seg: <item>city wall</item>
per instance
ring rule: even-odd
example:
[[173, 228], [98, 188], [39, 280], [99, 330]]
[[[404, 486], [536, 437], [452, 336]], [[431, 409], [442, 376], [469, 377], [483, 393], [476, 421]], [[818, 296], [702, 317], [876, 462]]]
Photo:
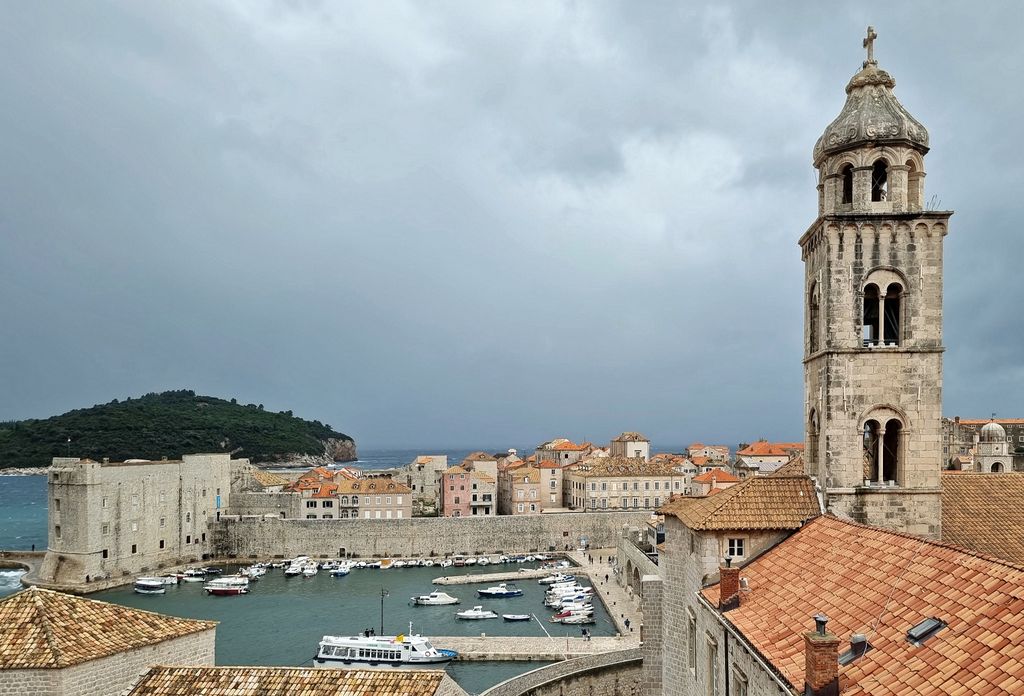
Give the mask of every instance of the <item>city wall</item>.
[[543, 667], [505, 681], [483, 692], [482, 696], [562, 696], [566, 694], [587, 694], [591, 696], [638, 696], [641, 692], [641, 656], [639, 647], [578, 658]]
[[577, 548], [585, 538], [591, 548], [614, 547], [625, 525], [635, 527], [644, 523], [649, 516], [648, 511], [628, 512], [546, 514], [542, 515], [450, 518], [417, 518], [398, 520], [357, 519], [347, 520], [324, 520], [282, 519], [276, 516], [221, 515], [221, 520], [213, 525], [214, 553], [219, 556], [260, 557], [307, 555], [333, 557], [343, 556], [376, 557], [426, 557], [432, 555], [559, 551]]

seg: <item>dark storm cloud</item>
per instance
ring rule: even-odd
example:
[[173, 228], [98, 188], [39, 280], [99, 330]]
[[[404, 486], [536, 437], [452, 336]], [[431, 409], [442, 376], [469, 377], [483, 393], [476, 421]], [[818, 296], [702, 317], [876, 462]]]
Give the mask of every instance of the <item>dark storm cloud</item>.
[[640, 429], [662, 444], [800, 436], [802, 390], [800, 355], [802, 267], [795, 242], [816, 214], [812, 143], [843, 105], [843, 87], [863, 59], [859, 41], [868, 22], [877, 26], [880, 63], [897, 77], [897, 95], [933, 134], [926, 190], [957, 211], [946, 247], [946, 413], [1021, 415], [1021, 330], [1013, 309], [1024, 299], [1013, 253], [1022, 204], [1019, 134], [1022, 12], [1017, 4], [884, 3], [844, 10], [830, 4], [528, 3], [240, 3], [7, 3], [0, 11], [4, 107], [0, 112], [1, 418], [33, 417], [146, 391], [188, 387], [325, 420], [368, 445], [526, 444], [556, 434], [605, 440], [623, 429]]

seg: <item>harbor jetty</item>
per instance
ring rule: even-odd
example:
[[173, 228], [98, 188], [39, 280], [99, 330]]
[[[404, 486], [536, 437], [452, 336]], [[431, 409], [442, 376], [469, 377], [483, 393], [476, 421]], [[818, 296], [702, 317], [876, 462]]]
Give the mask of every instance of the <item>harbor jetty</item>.
[[[450, 576], [446, 576], [433, 579], [432, 583], [436, 585], [457, 585], [498, 582], [504, 582], [529, 579], [539, 579], [550, 575], [557, 571], [550, 569], [523, 569], [518, 571]], [[567, 572], [574, 572], [574, 568], [563, 568]]]
[[635, 638], [618, 636], [612, 637], [593, 637], [589, 640], [579, 637], [550, 637], [492, 636], [482, 634], [478, 636], [455, 636], [431, 637], [431, 643], [438, 648], [453, 650], [458, 653], [457, 660], [476, 661], [555, 661], [633, 648], [639, 644]]

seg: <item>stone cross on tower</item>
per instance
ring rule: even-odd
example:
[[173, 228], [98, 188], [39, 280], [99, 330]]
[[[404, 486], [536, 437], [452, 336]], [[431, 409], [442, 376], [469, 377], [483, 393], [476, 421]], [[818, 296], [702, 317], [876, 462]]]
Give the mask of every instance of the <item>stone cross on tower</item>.
[[877, 37], [877, 34], [872, 26], [867, 27], [867, 37], [863, 41], [863, 47], [867, 49], [867, 60], [864, 62], [863, 67], [867, 67], [869, 65], [877, 65], [877, 61], [874, 59], [873, 50], [874, 41]]

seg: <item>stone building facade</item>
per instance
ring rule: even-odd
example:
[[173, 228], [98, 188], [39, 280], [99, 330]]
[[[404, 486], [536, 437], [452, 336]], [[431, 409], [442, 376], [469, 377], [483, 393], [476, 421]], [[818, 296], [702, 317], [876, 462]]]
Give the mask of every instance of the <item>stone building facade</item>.
[[412, 462], [401, 470], [400, 478], [411, 489], [415, 508], [424, 512], [436, 512], [438, 501], [439, 484], [441, 473], [448, 468], [448, 460], [447, 455], [419, 455]]
[[928, 151], [928, 131], [895, 99], [893, 78], [870, 56], [848, 84], [846, 104], [815, 145], [813, 161], [818, 171], [818, 216], [799, 241], [805, 266], [805, 326], [804, 345], [806, 466], [825, 491], [828, 508], [836, 514], [860, 522], [936, 537], [940, 534], [941, 484], [942, 308], [943, 242], [952, 212], [924, 210], [925, 155]]
[[499, 514], [508, 515], [537, 514], [542, 512], [544, 501], [541, 494], [541, 472], [537, 467], [525, 465], [507, 467], [499, 473], [498, 484]]
[[48, 549], [38, 575], [43, 584], [80, 584], [117, 574], [137, 574], [203, 558], [211, 549], [209, 528], [230, 504], [232, 468], [249, 464], [247, 460], [232, 460], [228, 454], [189, 454], [180, 460], [104, 462], [73, 458], [55, 458], [48, 472]]
[[614, 510], [655, 510], [674, 494], [682, 494], [690, 479], [672, 462], [648, 462], [641, 458], [608, 457], [589, 460], [563, 469], [564, 490], [563, 499], [565, 504], [572, 509], [590, 512]]
[[[988, 423], [995, 423], [1002, 427], [1007, 456], [1011, 458], [1013, 471], [1024, 471], [1024, 419], [1017, 418], [966, 419], [956, 417], [942, 419], [943, 462], [947, 468], [963, 468], [955, 465], [959, 456], [973, 461], [981, 435], [981, 431]], [[974, 470], [981, 470], [977, 466]]]

